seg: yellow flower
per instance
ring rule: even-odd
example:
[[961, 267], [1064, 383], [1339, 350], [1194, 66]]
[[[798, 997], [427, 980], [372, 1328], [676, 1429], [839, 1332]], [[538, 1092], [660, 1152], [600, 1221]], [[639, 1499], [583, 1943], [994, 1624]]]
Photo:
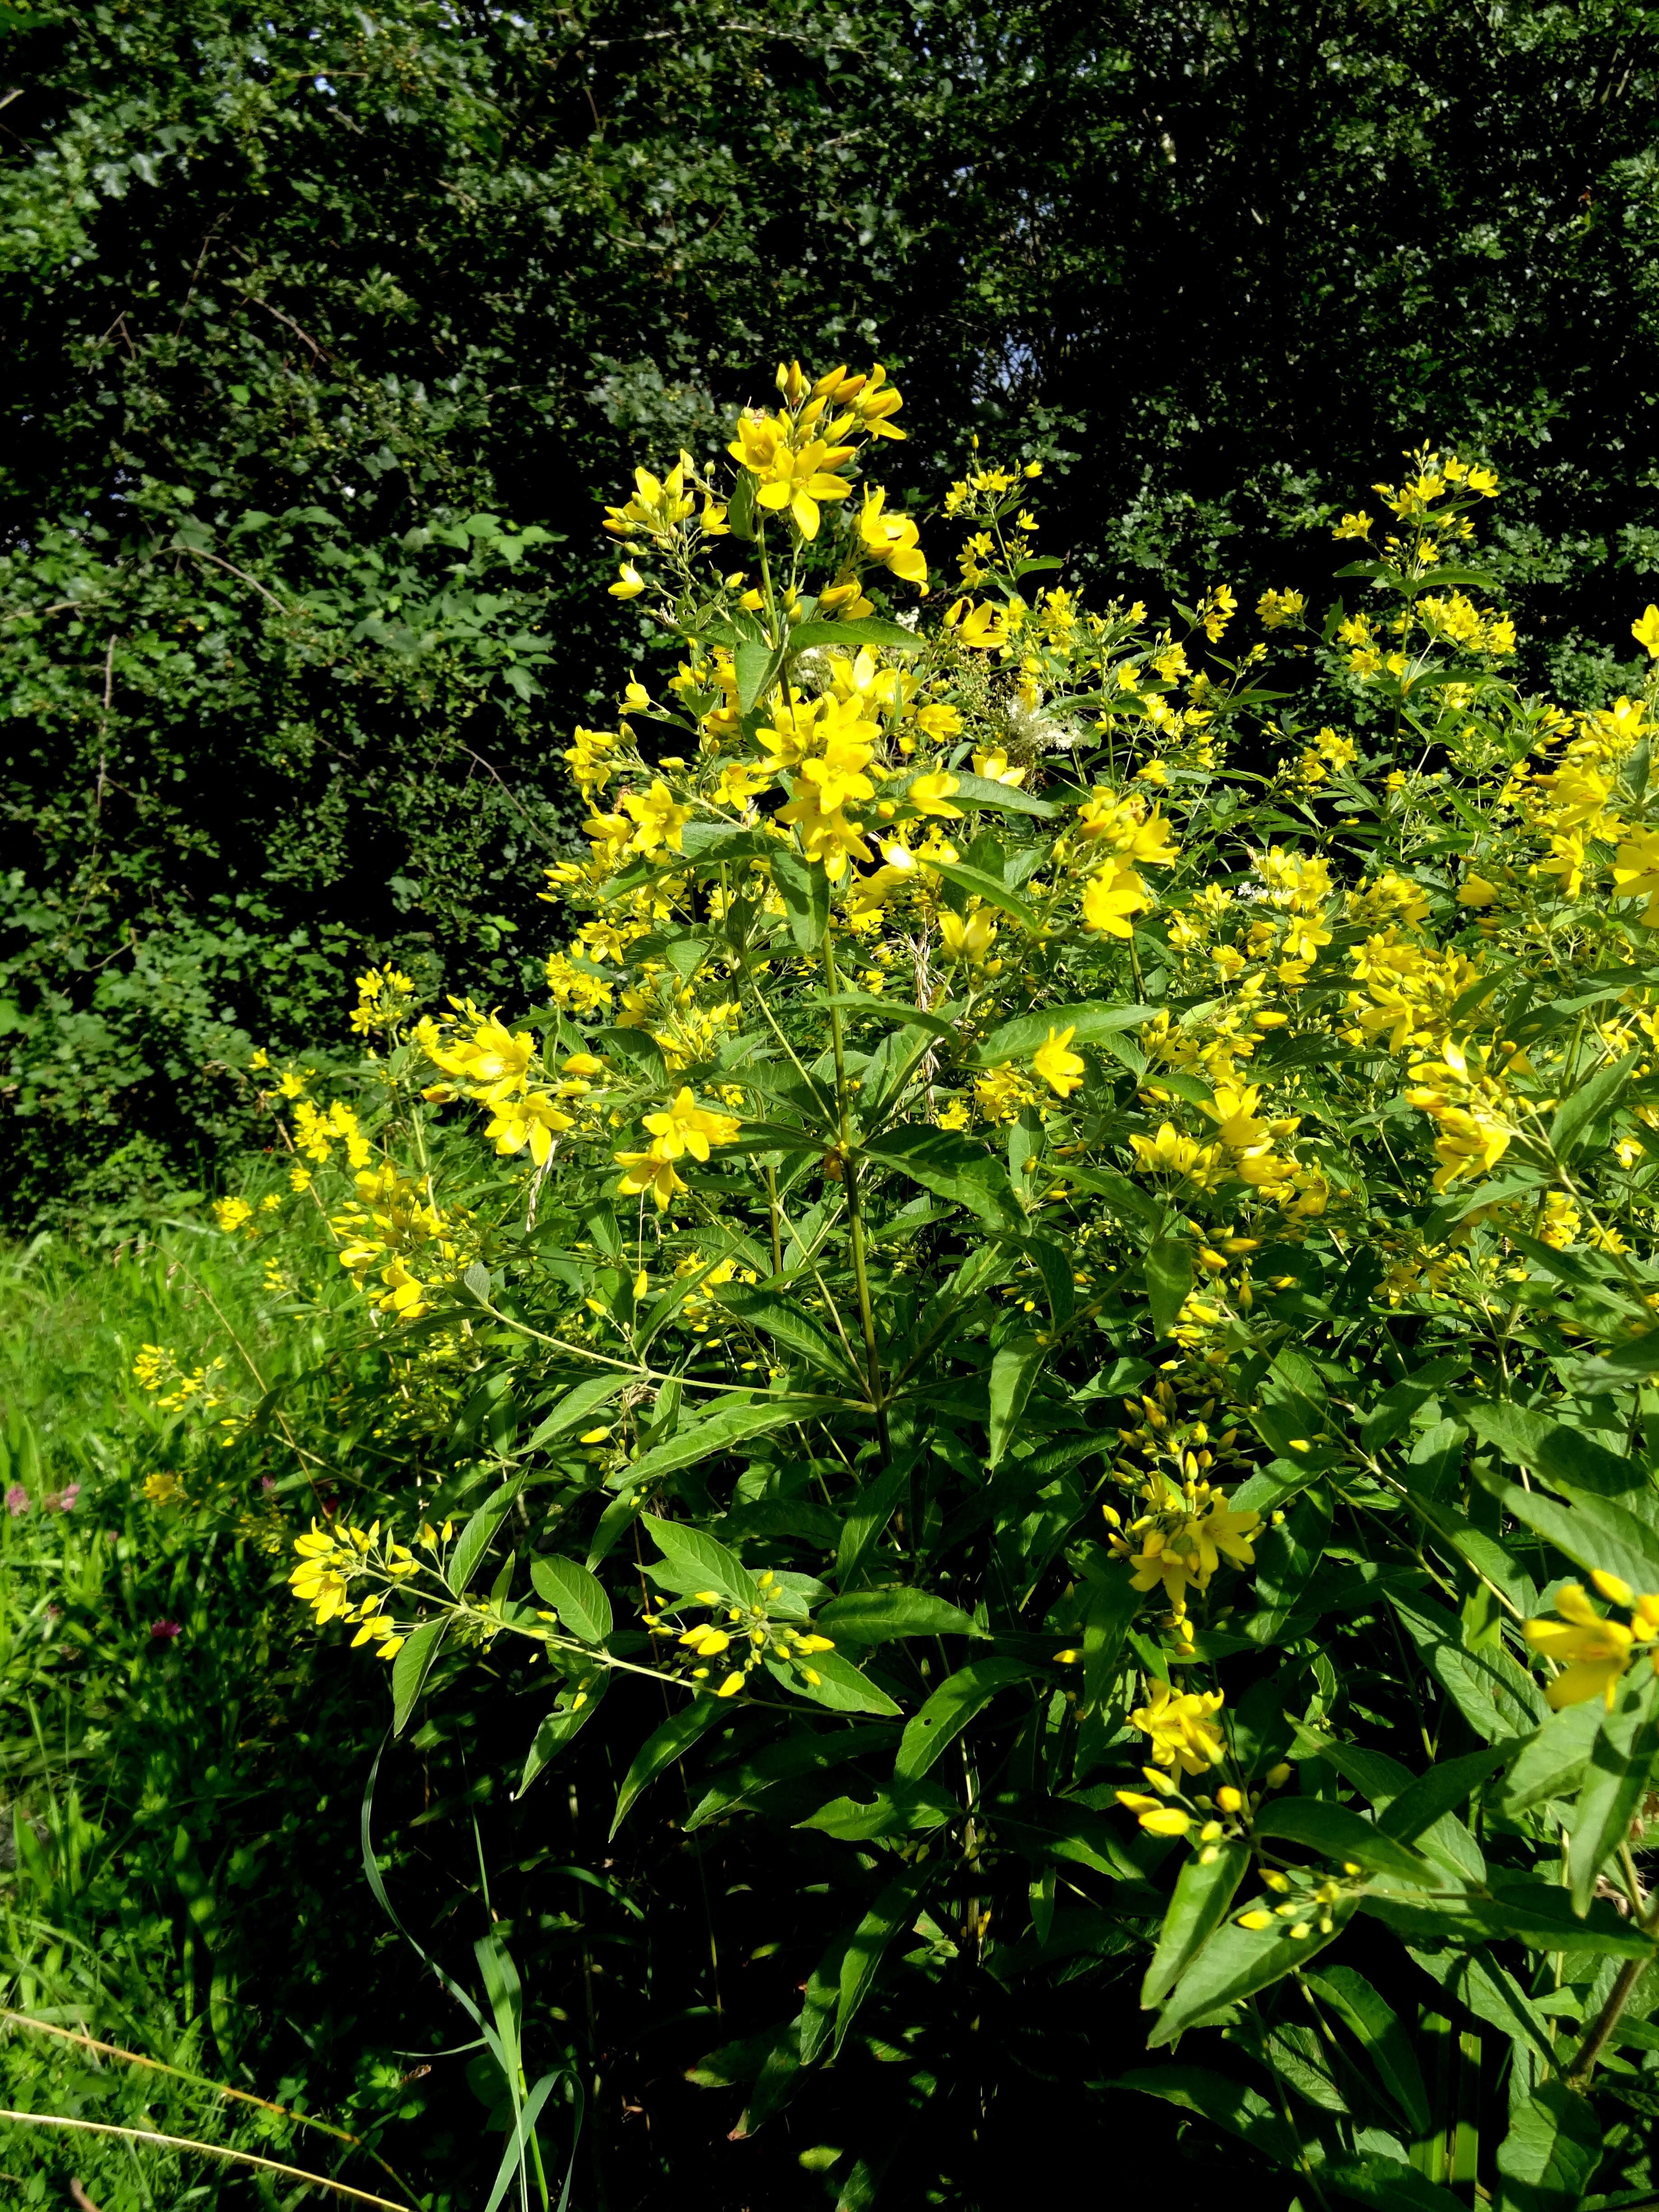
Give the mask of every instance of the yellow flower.
[[978, 752], [972, 756], [972, 772], [982, 780], [1016, 788], [1023, 784], [1029, 771], [1024, 768], [1010, 768], [1006, 751], [1000, 749], [991, 752]]
[[1266, 628], [1276, 628], [1300, 621], [1305, 611], [1305, 597], [1298, 592], [1270, 589], [1263, 592], [1258, 603], [1257, 614]]
[[1187, 1775], [1199, 1775], [1217, 1764], [1225, 1756], [1225, 1742], [1213, 1717], [1221, 1709], [1224, 1698], [1220, 1692], [1176, 1694], [1166, 1682], [1152, 1681], [1146, 1705], [1131, 1713], [1131, 1723], [1152, 1738], [1152, 1758], [1161, 1767], [1178, 1766]]
[[822, 501], [847, 499], [853, 487], [842, 477], [831, 472], [852, 457], [854, 449], [811, 440], [798, 449], [790, 443], [792, 426], [779, 418], [744, 414], [737, 422], [738, 434], [727, 450], [757, 479], [757, 501], [761, 507], [775, 511], [788, 509], [803, 537], [815, 540], [820, 526]]
[[966, 601], [958, 601], [946, 612], [946, 623], [953, 628], [963, 644], [975, 649], [989, 651], [1000, 647], [1007, 643], [1006, 621], [1003, 614], [988, 602], [970, 606]]
[[1085, 886], [1082, 906], [1083, 923], [1089, 931], [1127, 939], [1133, 935], [1133, 916], [1152, 908], [1152, 899], [1133, 866], [1119, 860], [1104, 871], [1091, 877]]
[[1080, 1056], [1067, 1049], [1076, 1030], [1074, 1024], [1057, 1031], [1051, 1024], [1047, 1040], [1034, 1052], [1032, 1063], [1035, 1070], [1062, 1099], [1082, 1084], [1085, 1066]]
[[654, 779], [647, 793], [626, 793], [621, 797], [620, 806], [636, 825], [632, 835], [632, 850], [647, 857], [664, 845], [676, 852], [682, 850], [682, 830], [692, 811], [690, 805], [677, 802], [668, 787], [659, 779]]
[[840, 809], [825, 811], [817, 805], [817, 796], [810, 787], [778, 811], [775, 819], [797, 827], [806, 859], [823, 865], [830, 882], [839, 882], [847, 872], [848, 860], [869, 857], [860, 823], [848, 819]]
[[653, 1135], [661, 1158], [673, 1159], [686, 1152], [700, 1162], [708, 1161], [711, 1145], [726, 1145], [737, 1140], [741, 1128], [738, 1119], [697, 1106], [690, 1087], [682, 1087], [666, 1109], [644, 1116], [644, 1127]]
[[535, 1092], [518, 1101], [501, 1103], [485, 1130], [486, 1137], [494, 1141], [496, 1152], [507, 1157], [529, 1146], [532, 1160], [538, 1167], [544, 1166], [550, 1156], [554, 1136], [574, 1127], [573, 1119], [544, 1095]]
[[644, 580], [632, 563], [625, 562], [620, 565], [617, 580], [608, 587], [610, 595], [626, 600], [640, 594], [645, 588]]
[[963, 810], [950, 803], [951, 798], [960, 787], [956, 776], [938, 771], [914, 778], [904, 794], [905, 799], [916, 811], [926, 816], [946, 818], [961, 818]]
[[[1555, 1711], [1601, 1696], [1608, 1711], [1613, 1709], [1618, 1682], [1629, 1667], [1632, 1646], [1638, 1639], [1632, 1628], [1596, 1614], [1582, 1585], [1570, 1583], [1563, 1585], [1553, 1601], [1562, 1620], [1533, 1620], [1524, 1623], [1523, 1634], [1534, 1650], [1562, 1663], [1565, 1670], [1547, 1686], [1546, 1696]], [[1640, 1601], [1659, 1612], [1659, 1598]], [[1650, 1620], [1644, 1642], [1651, 1640], [1653, 1626]]]
[[433, 1044], [428, 1046], [428, 1057], [444, 1072], [507, 1095], [520, 1086], [536, 1051], [534, 1039], [529, 1032], [511, 1033], [495, 1017], [480, 1018], [470, 1004], [465, 1011], [474, 1022], [471, 1037], [461, 1039], [447, 1048]]
[[[947, 957], [954, 963], [965, 957], [975, 966], [983, 962], [994, 943], [997, 933], [994, 914], [982, 908], [964, 918], [945, 909], [939, 916], [940, 937]], [[878, 878], [872, 878], [867, 880], [872, 884]]]
[[1467, 907], [1483, 908], [1491, 905], [1498, 897], [1498, 887], [1477, 873], [1469, 873], [1465, 876], [1457, 893], [1457, 903]]
[[1644, 614], [1632, 627], [1632, 634], [1636, 641], [1643, 646], [1651, 658], [1659, 658], [1659, 605], [1650, 604]]
[[1196, 1141], [1180, 1133], [1166, 1120], [1152, 1139], [1135, 1133], [1129, 1137], [1137, 1167], [1148, 1173], [1181, 1176], [1203, 1186], [1211, 1179], [1218, 1160], [1215, 1148], [1201, 1146]]
[[868, 555], [887, 566], [893, 574], [926, 589], [927, 562], [919, 548], [917, 526], [908, 518], [884, 514], [885, 489], [878, 489], [866, 491], [858, 520], [860, 538]]
[[1647, 898], [1649, 903], [1640, 919], [1644, 927], [1659, 927], [1659, 832], [1636, 828], [1616, 849], [1612, 875], [1620, 896]]
[[215, 1201], [213, 1209], [219, 1228], [226, 1234], [234, 1234], [253, 1218], [253, 1207], [245, 1200], [236, 1195]]

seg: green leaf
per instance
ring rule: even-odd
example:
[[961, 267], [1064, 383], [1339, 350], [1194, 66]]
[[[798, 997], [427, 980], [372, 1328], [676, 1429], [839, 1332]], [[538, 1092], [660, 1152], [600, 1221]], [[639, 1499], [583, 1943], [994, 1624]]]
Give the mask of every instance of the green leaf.
[[775, 1783], [793, 1781], [828, 1771], [851, 1759], [890, 1751], [892, 1740], [890, 1729], [872, 1723], [811, 1732], [800, 1725], [781, 1741], [769, 1745], [715, 1774], [684, 1826], [687, 1832], [736, 1808]]
[[1334, 2009], [1362, 2044], [1383, 2086], [1414, 2136], [1424, 2137], [1432, 2133], [1432, 2111], [1410, 2035], [1402, 2021], [1364, 1977], [1350, 1966], [1337, 1964], [1310, 1978], [1312, 1988]]
[[1360, 2160], [1338, 2159], [1322, 2165], [1318, 2169], [1321, 2185], [1382, 2212], [1467, 2212], [1462, 2199], [1430, 2180], [1405, 2162], [1382, 2153], [1374, 2153]]
[[481, 1304], [491, 1304], [493, 1293], [490, 1272], [481, 1261], [474, 1261], [465, 1270], [462, 1279], [465, 1287]]
[[1117, 1565], [1090, 1576], [1084, 1587], [1083, 1603], [1084, 1702], [1086, 1711], [1096, 1713], [1103, 1706], [1114, 1680], [1130, 1624], [1148, 1595], [1135, 1590], [1128, 1567]]
[[814, 1626], [826, 1635], [859, 1644], [875, 1644], [908, 1637], [954, 1634], [981, 1638], [988, 1634], [964, 1611], [931, 1594], [912, 1588], [854, 1591], [835, 1599], [817, 1611]]
[[862, 617], [840, 621], [809, 620], [795, 627], [789, 634], [791, 650], [803, 651], [815, 647], [847, 648], [849, 659], [863, 646], [890, 651], [917, 651], [924, 641], [916, 630], [878, 617]]
[[1160, 1237], [1148, 1249], [1145, 1261], [1145, 1278], [1148, 1303], [1154, 1329], [1159, 1338], [1167, 1338], [1174, 1329], [1193, 1284], [1192, 1256], [1188, 1244], [1177, 1239]]
[[954, 1041], [960, 1036], [961, 1024], [959, 1013], [956, 1018], [880, 996], [868, 991], [844, 990], [813, 998], [814, 1006], [833, 1007], [880, 1015], [896, 1025], [920, 1027], [938, 1038]]
[[1294, 1842], [1337, 1863], [1348, 1860], [1374, 1871], [1432, 1886], [1436, 1875], [1419, 1854], [1348, 1808], [1315, 1798], [1294, 1798], [1269, 1802], [1260, 1810], [1253, 1824], [1256, 1834]]
[[1437, 1764], [1396, 1796], [1379, 1815], [1378, 1827], [1408, 1845], [1433, 1827], [1446, 1814], [1456, 1812], [1494, 1771], [1515, 1754], [1514, 1739], [1507, 1739], [1453, 1760]]
[[1577, 1952], [1592, 1955], [1650, 1958], [1654, 1950], [1651, 1939], [1632, 1929], [1610, 1904], [1598, 1899], [1582, 1920], [1575, 1917], [1569, 1893], [1556, 1883], [1506, 1881], [1495, 1884], [1493, 1895], [1430, 1898], [1399, 1897], [1372, 1888], [1359, 1899], [1360, 1908], [1415, 1944], [1448, 1942], [1468, 1945], [1507, 1938], [1540, 1950]]
[[1271, 1927], [1261, 1930], [1243, 1929], [1236, 1919], [1224, 1921], [1182, 1978], [1148, 2037], [1149, 2048], [1170, 2044], [1189, 2027], [1298, 1970], [1340, 1934], [1353, 1910], [1353, 1901], [1346, 1898], [1332, 1908], [1329, 1933], [1315, 1925], [1299, 1940], [1289, 1933], [1293, 1923], [1277, 1917]]
[[733, 652], [733, 665], [737, 678], [739, 711], [746, 715], [754, 709], [763, 694], [775, 679], [781, 657], [765, 642], [747, 641], [738, 644]]
[[1568, 1161], [1600, 1115], [1607, 1110], [1638, 1063], [1639, 1055], [1632, 1054], [1602, 1066], [1561, 1102], [1551, 1122], [1547, 1141], [1558, 1161]]
[[845, 1585], [884, 1529], [906, 1491], [909, 1462], [899, 1461], [887, 1469], [875, 1482], [860, 1492], [856, 1502], [842, 1525], [837, 1553], [836, 1572], [837, 1581]]
[[672, 1438], [606, 1478], [608, 1487], [629, 1490], [708, 1458], [753, 1437], [781, 1426], [853, 1410], [842, 1401], [826, 1397], [791, 1395], [735, 1402], [726, 1398], [701, 1420], [682, 1426]]
[[1000, 783], [960, 769], [954, 774], [956, 788], [950, 795], [952, 799], [972, 807], [989, 807], [1045, 819], [1057, 816], [1063, 810], [1018, 787]]
[[1502, 1648], [1472, 1652], [1463, 1648], [1460, 1625], [1454, 1616], [1415, 1590], [1408, 1595], [1390, 1584], [1384, 1593], [1407, 1630], [1409, 1644], [1482, 1740], [1531, 1734], [1548, 1710], [1535, 1683]]
[[984, 902], [997, 907], [1014, 919], [1033, 937], [1042, 934], [1042, 924], [1030, 904], [999, 878], [962, 863], [947, 864], [927, 857], [922, 864], [963, 890], [978, 894]]
[[935, 1195], [966, 1206], [993, 1229], [1023, 1231], [1026, 1219], [1011, 1185], [1005, 1164], [981, 1144], [960, 1134], [912, 1123], [860, 1146], [860, 1155], [874, 1165], [902, 1173]]
[[1501, 2212], [1577, 2212], [1602, 2156], [1602, 2134], [1589, 2100], [1559, 2080], [1544, 2082], [1511, 2118], [1510, 2130], [1498, 2148], [1496, 2165], [1502, 2184]]
[[1571, 1505], [1542, 1492], [1491, 1477], [1486, 1484], [1512, 1516], [1547, 1539], [1567, 1559], [1588, 1572], [1600, 1567], [1618, 1575], [1638, 1589], [1659, 1589], [1659, 1533], [1613, 1499], [1580, 1492]]
[[1143, 2008], [1161, 2004], [1225, 1916], [1252, 1856], [1249, 1844], [1243, 1840], [1214, 1845], [1216, 1856], [1206, 1865], [1200, 1852], [1192, 1852], [1182, 1863], [1161, 1929], [1156, 1950], [1143, 1981], [1140, 1999]]
[[599, 1644], [612, 1632], [613, 1610], [605, 1589], [593, 1574], [574, 1562], [557, 1554], [532, 1558], [530, 1568], [532, 1583], [569, 1633], [589, 1644]]
[[940, 1870], [935, 1864], [908, 1868], [886, 1886], [854, 1932], [842, 1963], [833, 2048], [838, 2053], [852, 2022], [874, 1982], [884, 1954], [895, 1936], [908, 1929], [915, 1921], [921, 1899]]
[[610, 1674], [601, 1670], [592, 1680], [579, 1686], [571, 1683], [560, 1692], [554, 1707], [542, 1721], [532, 1744], [515, 1796], [521, 1797], [544, 1767], [592, 1718], [610, 1685]]
[[392, 1664], [393, 1735], [400, 1735], [407, 1724], [450, 1622], [448, 1614], [417, 1626], [406, 1639]]
[[707, 1730], [731, 1715], [731, 1708], [711, 1696], [698, 1691], [688, 1706], [669, 1718], [648, 1737], [634, 1759], [622, 1785], [610, 1833], [613, 1837], [640, 1795], [665, 1768], [676, 1761]]
[[1017, 1431], [1045, 1356], [1045, 1347], [1033, 1336], [1019, 1336], [1001, 1346], [994, 1354], [991, 1370], [988, 1466], [994, 1469], [1000, 1463]]
[[947, 1746], [1000, 1691], [1029, 1678], [1033, 1669], [1024, 1662], [1006, 1658], [988, 1657], [970, 1662], [945, 1680], [906, 1725], [895, 1763], [895, 1774], [900, 1778], [916, 1778], [927, 1771]]
[[815, 952], [822, 943], [829, 922], [830, 888], [828, 873], [823, 866], [810, 862], [789, 848], [780, 845], [774, 851], [771, 862], [771, 875], [784, 903], [793, 939], [798, 949], [806, 954]]
[[1571, 1816], [1568, 1870], [1574, 1909], [1581, 1917], [1588, 1911], [1600, 1872], [1626, 1839], [1647, 1791], [1659, 1751], [1659, 1680], [1650, 1676], [1638, 1692], [1627, 1692], [1620, 1711], [1602, 1717]]
[[1261, 2093], [1205, 2068], [1178, 2066], [1135, 2069], [1116, 2077], [1109, 2086], [1155, 2097], [1192, 2112], [1246, 2142], [1285, 2169], [1295, 2169], [1299, 2162], [1297, 2142], [1291, 2129]]
[[687, 1525], [646, 1514], [640, 1523], [658, 1547], [672, 1573], [673, 1582], [683, 1591], [711, 1588], [731, 1604], [753, 1608], [762, 1602], [757, 1584], [735, 1553], [702, 1532]]
[[465, 1592], [513, 1503], [521, 1483], [522, 1477], [497, 1489], [468, 1520], [455, 1541], [447, 1568], [447, 1578], [452, 1590], [458, 1595]]
[[1090, 1002], [1054, 1006], [1004, 1023], [964, 1058], [964, 1066], [993, 1066], [1009, 1061], [1026, 1061], [1047, 1040], [1051, 1030], [1073, 1029], [1073, 1046], [1095, 1044], [1151, 1019], [1157, 1010], [1146, 1005], [1115, 1006]]
[[1505, 1780], [1499, 1805], [1505, 1816], [1512, 1816], [1540, 1802], [1565, 1796], [1577, 1790], [1600, 1729], [1604, 1710], [1598, 1699], [1565, 1707], [1552, 1715], [1516, 1753]]
[[618, 1394], [632, 1378], [624, 1373], [587, 1377], [568, 1392], [533, 1432], [524, 1447], [523, 1456], [539, 1450], [552, 1439], [585, 1424], [593, 1411]]
[[712, 1296], [720, 1305], [745, 1324], [756, 1328], [842, 1382], [855, 1376], [840, 1345], [798, 1299], [791, 1300], [769, 1291], [727, 1284], [716, 1288]]
[[770, 1668], [778, 1680], [795, 1696], [838, 1711], [896, 1717], [902, 1709], [842, 1654], [835, 1650], [811, 1654], [806, 1662], [818, 1677], [817, 1683], [809, 1682], [799, 1669], [781, 1665]]
[[1476, 1434], [1514, 1463], [1532, 1469], [1549, 1483], [1612, 1498], [1650, 1489], [1646, 1471], [1638, 1462], [1616, 1455], [1577, 1430], [1509, 1401], [1476, 1402], [1468, 1407], [1467, 1419]]

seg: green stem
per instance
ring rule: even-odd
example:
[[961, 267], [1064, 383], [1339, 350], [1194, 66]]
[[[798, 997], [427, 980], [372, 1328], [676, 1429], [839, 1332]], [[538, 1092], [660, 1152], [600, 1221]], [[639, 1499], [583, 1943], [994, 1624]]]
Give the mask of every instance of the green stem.
[[848, 1201], [852, 1258], [866, 1356], [867, 1395], [875, 1414], [881, 1463], [884, 1469], [890, 1461], [890, 1442], [872, 1302], [869, 1285], [866, 1251], [856, 1161], [853, 1157], [850, 1097], [846, 1074], [842, 1011], [834, 1002], [840, 990], [831, 933], [827, 928], [823, 941], [823, 965], [829, 996], [842, 1176]]

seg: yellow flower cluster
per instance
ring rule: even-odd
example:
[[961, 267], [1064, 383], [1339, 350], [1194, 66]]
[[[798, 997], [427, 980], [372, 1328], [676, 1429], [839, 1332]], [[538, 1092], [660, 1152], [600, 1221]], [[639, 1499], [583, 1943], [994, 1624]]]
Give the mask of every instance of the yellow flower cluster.
[[[315, 1624], [320, 1627], [335, 1618], [356, 1627], [352, 1648], [373, 1643], [378, 1657], [391, 1662], [403, 1647], [407, 1637], [385, 1609], [392, 1587], [419, 1571], [419, 1564], [407, 1548], [388, 1537], [383, 1541], [378, 1520], [367, 1531], [350, 1524], [325, 1530], [313, 1521], [310, 1531], [294, 1541], [300, 1562], [289, 1578], [295, 1599], [311, 1608]], [[376, 1586], [361, 1600], [352, 1599], [351, 1583], [367, 1575]]]
[[1524, 1624], [1525, 1638], [1534, 1650], [1562, 1668], [1547, 1685], [1547, 1702], [1556, 1710], [1600, 1697], [1609, 1711], [1613, 1709], [1619, 1685], [1638, 1650], [1646, 1650], [1656, 1673], [1659, 1668], [1659, 1593], [1637, 1593], [1620, 1577], [1596, 1569], [1590, 1578], [1600, 1595], [1630, 1616], [1626, 1623], [1597, 1613], [1582, 1584], [1569, 1582], [1559, 1587], [1553, 1601], [1559, 1620], [1530, 1620]]
[[[676, 1640], [693, 1663], [689, 1669], [692, 1680], [710, 1681], [719, 1662], [721, 1676], [714, 1693], [721, 1698], [734, 1696], [745, 1686], [749, 1677], [767, 1662], [799, 1672], [809, 1686], [817, 1687], [822, 1678], [811, 1662], [816, 1655], [835, 1649], [833, 1640], [777, 1615], [774, 1609], [783, 1593], [775, 1571], [767, 1569], [754, 1577], [761, 1602], [751, 1606], [732, 1605], [714, 1590], [701, 1590], [641, 1617], [653, 1638]], [[710, 1618], [682, 1630], [663, 1618], [664, 1612], [683, 1613], [688, 1605], [710, 1609]]]

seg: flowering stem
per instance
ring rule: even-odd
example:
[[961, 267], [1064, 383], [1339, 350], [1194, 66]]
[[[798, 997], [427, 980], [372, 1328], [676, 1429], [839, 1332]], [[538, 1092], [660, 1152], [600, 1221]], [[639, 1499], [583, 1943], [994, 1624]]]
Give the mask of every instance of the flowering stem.
[[852, 1259], [866, 1354], [867, 1393], [875, 1414], [881, 1462], [884, 1468], [890, 1458], [890, 1444], [874, 1315], [869, 1285], [864, 1230], [858, 1182], [858, 1164], [853, 1157], [850, 1103], [845, 1069], [843, 1031], [840, 1008], [835, 1002], [840, 989], [831, 933], [826, 928], [823, 942], [824, 973], [829, 995], [842, 1176], [847, 1194]]
[[[1587, 2033], [1565, 2078], [1571, 2087], [1585, 2087], [1599, 2056], [1613, 2034], [1650, 1960], [1644, 1957], [1626, 1960], [1597, 2017]], [[1638, 1909], [1637, 1924], [1644, 1934], [1659, 1933], [1659, 1893], [1656, 1893], [1644, 1911]], [[1640, 1881], [1636, 1882], [1632, 1902], [1641, 1899]], [[1627, 1875], [1635, 1879], [1626, 1847]]]

